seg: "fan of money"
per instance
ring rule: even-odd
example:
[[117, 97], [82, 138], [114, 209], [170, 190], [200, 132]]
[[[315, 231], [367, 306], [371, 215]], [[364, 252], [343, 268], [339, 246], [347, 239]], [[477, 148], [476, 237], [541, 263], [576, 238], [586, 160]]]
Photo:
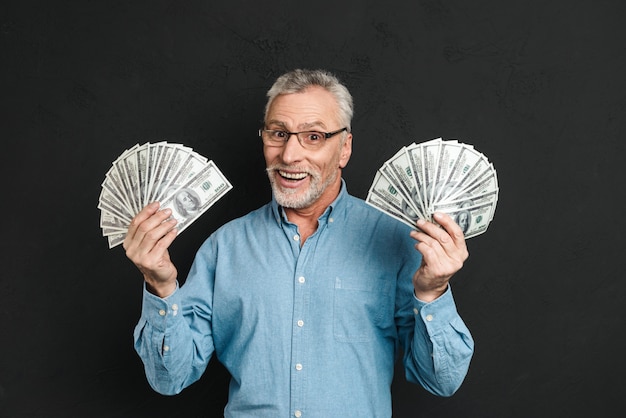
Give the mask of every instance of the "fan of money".
[[154, 201], [159, 201], [162, 208], [171, 208], [173, 217], [178, 221], [177, 226], [179, 233], [184, 230], [230, 190], [232, 186], [214, 163], [185, 145], [163, 142], [138, 144], [124, 151], [112, 164], [103, 181], [98, 207], [101, 211], [100, 225], [104, 236], [108, 239], [109, 248], [113, 248], [124, 241], [132, 218], [147, 204]]
[[390, 216], [415, 228], [417, 219], [433, 220], [432, 213], [441, 212], [449, 214], [462, 229], [466, 238], [474, 237], [486, 231], [494, 216], [499, 191], [496, 172], [492, 163], [472, 146], [453, 140], [444, 140], [439, 138], [416, 144], [416, 143], [403, 147], [378, 170], [367, 196], [366, 202]]

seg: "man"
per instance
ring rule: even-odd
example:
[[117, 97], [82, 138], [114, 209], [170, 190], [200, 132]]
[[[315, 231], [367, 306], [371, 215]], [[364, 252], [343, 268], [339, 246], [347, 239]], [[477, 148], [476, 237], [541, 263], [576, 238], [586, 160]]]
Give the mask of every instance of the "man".
[[295, 70], [280, 77], [269, 91], [261, 138], [274, 198], [270, 203], [221, 227], [201, 245], [184, 285], [178, 287], [177, 272], [168, 255], [168, 247], [176, 237], [175, 220], [169, 219], [170, 210], [159, 211], [158, 203], [151, 203], [134, 218], [123, 246], [144, 276], [145, 286], [141, 319], [135, 330], [135, 346], [145, 365], [147, 377], [155, 391], [174, 395], [200, 377], [214, 354], [232, 375], [226, 417], [387, 417], [391, 416], [391, 385], [396, 357], [402, 348], [406, 377], [438, 395], [450, 396], [458, 389], [466, 374], [473, 351], [473, 338], [457, 313], [448, 282], [468, 256], [462, 231], [449, 216], [441, 214], [434, 217], [441, 226], [419, 220], [415, 231], [348, 194], [340, 173], [350, 158], [352, 147], [351, 120], [353, 111], [351, 94], [335, 77], [324, 71]]

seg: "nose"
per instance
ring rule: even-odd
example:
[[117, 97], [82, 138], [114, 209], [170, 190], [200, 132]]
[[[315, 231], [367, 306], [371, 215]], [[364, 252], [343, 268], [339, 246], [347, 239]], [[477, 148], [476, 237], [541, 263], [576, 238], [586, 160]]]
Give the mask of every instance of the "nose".
[[282, 152], [282, 159], [284, 163], [289, 164], [300, 161], [303, 157], [303, 153], [304, 149], [300, 143], [298, 138], [295, 133], [290, 133], [288, 138], [283, 147]]

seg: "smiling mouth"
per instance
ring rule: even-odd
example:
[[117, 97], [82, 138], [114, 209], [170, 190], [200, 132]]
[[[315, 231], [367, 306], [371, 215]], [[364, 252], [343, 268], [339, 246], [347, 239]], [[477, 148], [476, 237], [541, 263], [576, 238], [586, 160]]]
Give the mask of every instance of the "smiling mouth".
[[307, 177], [309, 173], [303, 172], [293, 173], [280, 170], [278, 170], [278, 174], [283, 178], [290, 180], [296, 181], [301, 180]]

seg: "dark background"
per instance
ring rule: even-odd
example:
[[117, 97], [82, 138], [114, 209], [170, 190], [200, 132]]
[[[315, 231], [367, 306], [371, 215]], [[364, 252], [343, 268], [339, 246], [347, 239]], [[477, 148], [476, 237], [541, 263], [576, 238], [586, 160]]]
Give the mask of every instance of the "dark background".
[[344, 0], [308, 2], [292, 1], [3, 1], [0, 6], [0, 85], [2, 216], [0, 299], [0, 417], [124, 417], [219, 416], [226, 399], [227, 375], [219, 364], [210, 364], [208, 375], [175, 398], [158, 395], [147, 386], [140, 360], [132, 348], [132, 331], [140, 313], [141, 278], [120, 247], [109, 250], [99, 228], [98, 197], [102, 180], [112, 161], [125, 149], [137, 143], [165, 140], [183, 143], [215, 161], [235, 188], [179, 237], [171, 251], [183, 278], [201, 241], [220, 225], [265, 203], [270, 196], [258, 137], [265, 92], [278, 74], [297, 67], [330, 69], [346, 82], [355, 97], [354, 154], [344, 175], [351, 193], [364, 198], [377, 168], [403, 145], [439, 137], [471, 143], [496, 165], [501, 190], [496, 215], [487, 232], [468, 241], [471, 257], [453, 282], [458, 308], [476, 340], [476, 352], [464, 385], [452, 398], [436, 398], [398, 374], [393, 387], [395, 417], [490, 417], [621, 416], [626, 393], [624, 244], [624, 140], [626, 117], [626, 3], [619, 0], [574, 1], [424, 0], [392, 2]]

